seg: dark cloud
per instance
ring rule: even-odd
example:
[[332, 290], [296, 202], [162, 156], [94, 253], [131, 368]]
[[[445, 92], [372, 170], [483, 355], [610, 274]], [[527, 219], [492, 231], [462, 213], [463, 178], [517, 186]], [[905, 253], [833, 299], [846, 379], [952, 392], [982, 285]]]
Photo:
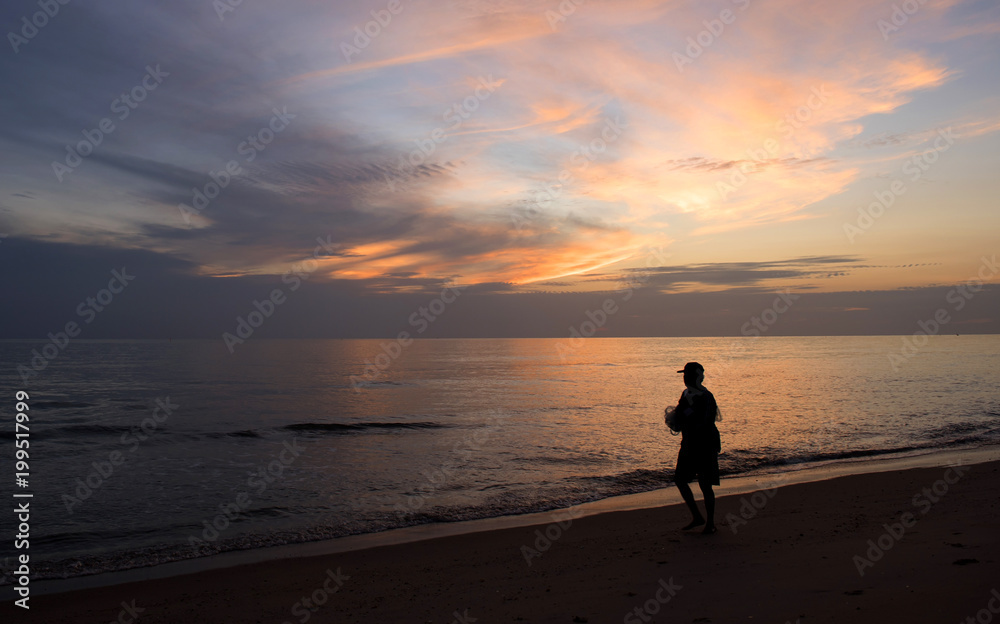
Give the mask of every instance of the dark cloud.
[[[222, 21], [210, 4], [200, 0], [152, 1], [139, 6], [102, 2], [64, 5], [57, 17], [18, 54], [0, 57], [0, 80], [16, 86], [0, 103], [6, 123], [0, 141], [7, 149], [0, 163], [30, 180], [57, 212], [93, 217], [83, 226], [42, 235], [36, 211], [14, 210], [2, 227], [14, 234], [32, 230], [36, 238], [97, 242], [118, 248], [151, 248], [212, 274], [252, 273], [309, 256], [317, 238], [329, 239], [345, 248], [406, 240], [368, 258], [400, 269], [397, 273], [357, 281], [349, 290], [421, 292], [478, 264], [508, 276], [518, 253], [571, 248], [582, 232], [590, 239], [626, 231], [589, 217], [538, 215], [515, 231], [509, 215], [440, 206], [441, 191], [453, 182], [458, 163], [429, 156], [413, 167], [406, 163], [415, 146], [410, 140], [394, 143], [341, 110], [337, 87], [317, 106], [315, 94], [288, 79], [315, 68], [315, 54], [288, 51], [287, 34], [294, 31], [303, 41], [326, 41], [310, 30], [327, 27], [337, 6], [292, 1], [280, 11], [245, 3]], [[60, 183], [50, 164], [107, 116], [117, 127]], [[170, 74], [122, 121], [112, 110], [112, 101], [142, 82], [148, 65]], [[295, 118], [250, 162], [240, 148], [245, 139], [267, 126], [273, 109], [286, 110]], [[186, 215], [178, 206], [195, 207], [195, 199], [232, 160], [240, 169], [197, 216]], [[17, 23], [21, 9], [7, 4], [0, 12], [6, 23]], [[407, 256], [441, 279], [419, 279]], [[106, 198], [128, 202], [103, 212]], [[497, 283], [481, 287], [508, 291], [511, 285]], [[73, 212], [62, 206], [86, 204]], [[313, 24], [310, 14], [325, 16]]]
[[850, 275], [849, 269], [862, 267], [860, 258], [856, 256], [810, 256], [776, 261], [714, 263], [627, 269], [619, 273], [592, 274], [585, 279], [592, 282], [613, 281], [640, 285], [644, 288], [655, 288], [668, 291], [679, 285], [692, 285], [740, 287], [758, 286], [769, 280], [810, 277], [823, 279]]
[[[0, 259], [6, 268], [0, 275], [2, 292], [17, 293], [17, 304], [0, 307], [0, 338], [43, 338], [71, 321], [82, 322], [76, 307], [108, 284], [112, 270], [124, 270], [136, 278], [89, 324], [83, 324], [82, 338], [194, 338], [221, 339], [222, 333], [235, 330], [237, 316], [245, 316], [275, 289], [282, 289], [287, 299], [255, 333], [253, 338], [389, 338], [404, 330], [418, 336], [410, 317], [437, 297], [448, 284], [440, 280], [419, 279], [404, 272], [369, 280], [322, 280], [318, 276], [305, 279], [293, 290], [294, 281], [271, 275], [214, 278], [201, 275], [196, 264], [144, 249], [118, 249], [8, 238], [0, 245]], [[601, 336], [689, 336], [740, 335], [743, 325], [773, 305], [777, 294], [760, 288], [738, 287], [710, 293], [666, 293], [645, 289], [582, 293], [517, 292], [510, 284], [496, 283], [466, 287], [420, 337], [569, 337], [569, 327], [578, 327], [610, 297], [620, 310], [610, 318]], [[918, 330], [918, 321], [932, 318], [937, 309], [946, 308], [953, 317], [947, 331], [1000, 333], [1000, 287], [989, 285], [958, 312], [948, 298], [951, 287], [858, 292], [803, 293], [768, 331], [773, 335], [909, 334]], [[814, 258], [814, 265], [849, 263], [850, 258]]]
[[[309, 61], [281, 52], [282, 28], [313, 28], [307, 18], [312, 12], [336, 10], [299, 2], [278, 13], [243, 5], [222, 24], [210, 3], [183, 0], [122, 7], [111, 3], [68, 5], [19, 55], [0, 58], [0, 80], [18, 86], [0, 104], [9, 132], [0, 135], [26, 157], [0, 159], [33, 181], [40, 190], [87, 200], [97, 181], [106, 194], [131, 199], [130, 217], [118, 220], [120, 232], [102, 232], [79, 228], [69, 235], [80, 241], [101, 240], [120, 247], [153, 247], [215, 272], [242, 272], [301, 258], [311, 250], [317, 237], [330, 238], [345, 247], [394, 240], [412, 241], [379, 257], [427, 253], [444, 264], [512, 248], [564, 245], [576, 231], [607, 227], [575, 216], [547, 228], [528, 226], [525, 236], [512, 237], [510, 224], [494, 217], [465, 216], [440, 210], [434, 198], [435, 185], [446, 184], [458, 165], [429, 158], [412, 167], [405, 160], [413, 146], [391, 145], [337, 113], [337, 94], [332, 94], [319, 115], [311, 99], [285, 84], [288, 77], [309, 69]], [[60, 184], [50, 166], [103, 117], [112, 117], [117, 128]], [[170, 75], [122, 121], [111, 113], [111, 101], [140, 82], [148, 65], [158, 65]], [[286, 109], [296, 118], [250, 163], [240, 149], [241, 142], [268, 124], [273, 108]], [[240, 171], [194, 220], [186, 221], [178, 205], [190, 206], [230, 161], [236, 161]], [[391, 276], [371, 284], [380, 291], [391, 286], [420, 290], [421, 282], [407, 286]], [[15, 213], [8, 225], [14, 234], [30, 213]], [[0, 12], [15, 24], [21, 15], [8, 5]], [[245, 36], [251, 23], [254, 37]]]
[[[295, 32], [302, 42], [327, 41], [336, 50], [334, 35], [320, 31], [338, 20], [310, 20], [311, 15], [345, 10], [356, 20], [356, 7], [350, 3], [288, 2], [281, 8], [244, 2], [223, 22], [207, 0], [149, 0], [141, 3], [71, 2], [17, 54], [0, 54], [0, 79], [8, 87], [0, 103], [0, 163], [8, 173], [33, 182], [30, 190], [11, 187], [9, 197], [34, 201], [31, 210], [4, 208], [3, 287], [18, 300], [0, 313], [6, 337], [40, 337], [76, 318], [76, 305], [103, 287], [111, 271], [125, 267], [138, 278], [87, 330], [86, 337], [217, 337], [274, 288], [290, 288], [280, 275], [242, 274], [307, 258], [320, 238], [342, 246], [324, 253], [349, 259], [351, 246], [407, 240], [368, 261], [426, 258], [430, 272], [389, 261], [394, 269], [368, 279], [330, 280], [312, 275], [259, 335], [275, 337], [337, 337], [388, 336], [408, 327], [408, 316], [478, 260], [503, 256], [519, 262], [518, 252], [570, 249], [575, 241], [627, 233], [625, 229], [573, 213], [563, 217], [534, 212], [515, 230], [509, 214], [484, 214], [440, 204], [441, 192], [453, 182], [460, 163], [430, 158], [414, 167], [403, 164], [414, 144], [390, 144], [376, 129], [361, 127], [344, 109], [336, 86], [324, 92], [321, 106], [288, 80], [295, 75], [329, 67], [330, 60], [286, 44]], [[642, 285], [608, 330], [615, 335], [701, 335], [730, 333], [771, 297], [767, 287], [781, 280], [837, 278], [870, 267], [852, 256], [820, 256], [779, 261], [666, 266], [590, 276], [587, 281]], [[433, 324], [427, 336], [560, 336], [611, 293], [558, 293], [533, 290], [568, 286], [560, 281], [521, 286], [492, 280], [468, 287], [445, 322]], [[915, 289], [878, 293], [810, 294], [802, 322], [790, 320], [779, 331], [810, 333], [865, 332], [900, 327], [909, 307], [933, 300], [938, 291]], [[79, 198], [84, 213], [108, 195], [127, 198], [129, 214], [85, 215], [111, 231], [54, 229], [29, 239], [16, 237], [19, 226], [41, 212], [33, 205], [44, 196], [51, 214], [73, 214], [54, 197]], [[63, 183], [57, 181], [50, 164], [106, 116], [117, 126]], [[741, 166], [800, 168], [823, 159], [717, 160], [693, 157], [664, 163], [669, 170], [712, 172]], [[287, 109], [295, 118], [251, 163], [239, 149], [242, 141], [267, 126], [274, 109]], [[188, 204], [234, 159], [241, 169], [193, 222], [187, 223], [177, 205]], [[122, 120], [113, 109], [115, 99], [140, 84], [150, 65], [170, 74]], [[0, 24], [19, 24], [22, 15], [37, 11], [35, 2], [11, 2], [0, 5]], [[697, 295], [671, 293], [683, 285], [705, 285], [722, 292]], [[95, 244], [56, 243], [70, 235]], [[368, 78], [346, 75], [343, 84], [354, 85]]]

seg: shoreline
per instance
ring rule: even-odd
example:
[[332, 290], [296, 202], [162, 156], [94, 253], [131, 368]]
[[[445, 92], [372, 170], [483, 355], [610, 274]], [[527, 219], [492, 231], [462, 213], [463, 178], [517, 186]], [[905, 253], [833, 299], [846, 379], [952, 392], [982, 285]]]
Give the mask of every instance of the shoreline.
[[[912, 333], [878, 333], [874, 334], [776, 334], [756, 336], [749, 336], [725, 334], [700, 336], [678, 336], [640, 335], [608, 336], [594, 335], [588, 339], [676, 339], [680, 340], [699, 339], [730, 339], [789, 338], [857, 338], [880, 337], [912, 337]], [[461, 337], [414, 337], [413, 340], [433, 341], [460, 340], [566, 340], [566, 336], [561, 335], [528, 337], [520, 336], [501, 336], [485, 337], [481, 336]], [[192, 342], [197, 341], [209, 343], [216, 342], [216, 338], [148, 338], [131, 337], [127, 338], [79, 338], [78, 342]], [[347, 338], [339, 337], [317, 338], [275, 337], [254, 339], [258, 341], [308, 341], [312, 340], [329, 341], [355, 340], [360, 341], [377, 341], [392, 340], [398, 337], [394, 334], [380, 337]], [[0, 338], [0, 342], [48, 342], [50, 338], [43, 336], [31, 338]], [[983, 333], [969, 332], [954, 334], [954, 336], [989, 336], [1000, 335], [1000, 331]], [[932, 339], [938, 336], [953, 336], [947, 332], [929, 336]]]
[[[41, 596], [171, 578], [250, 565], [346, 553], [457, 536], [536, 526], [610, 513], [652, 509], [683, 504], [675, 487], [671, 486], [645, 492], [616, 496], [549, 511], [442, 523], [433, 523], [347, 536], [333, 539], [227, 552], [214, 555], [149, 566], [62, 579], [32, 581], [32, 596]], [[789, 465], [783, 472], [769, 472], [724, 478], [715, 489], [718, 498], [736, 496], [774, 488], [820, 482], [847, 476], [878, 474], [883, 472], [947, 466], [959, 461], [966, 465], [1000, 461], [1000, 444], [963, 449], [932, 450], [897, 456], [882, 456], [832, 460], [818, 464]], [[698, 500], [701, 494], [694, 487]]]
[[1000, 513], [1000, 460], [988, 461], [999, 451], [996, 447], [880, 461], [877, 466], [829, 466], [801, 482], [758, 491], [775, 480], [765, 477], [719, 493], [715, 536], [679, 529], [690, 518], [683, 505], [632, 500], [630, 510], [591, 510], [591, 515], [550, 515], [552, 522], [436, 536], [321, 554], [280, 558], [159, 578], [50, 594], [32, 592], [31, 611], [26, 613], [9, 602], [0, 603], [0, 619], [13, 622], [73, 622], [77, 624], [140, 621], [145, 624], [187, 622], [418, 622], [436, 624], [479, 621], [576, 622], [797, 622], [962, 621], [1000, 605], [1000, 556], [996, 519]]

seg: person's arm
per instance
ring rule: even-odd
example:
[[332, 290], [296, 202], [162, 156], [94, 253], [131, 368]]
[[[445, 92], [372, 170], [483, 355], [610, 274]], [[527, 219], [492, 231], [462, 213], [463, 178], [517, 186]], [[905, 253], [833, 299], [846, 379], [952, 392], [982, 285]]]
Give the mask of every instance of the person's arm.
[[712, 431], [713, 429], [716, 446], [716, 454], [721, 453], [721, 435], [715, 423], [718, 412], [718, 406], [713, 394], [711, 396], [709, 415]]
[[677, 430], [683, 432], [683, 431], [688, 419], [685, 418], [687, 408], [689, 408], [683, 392], [679, 398], [675, 409]]

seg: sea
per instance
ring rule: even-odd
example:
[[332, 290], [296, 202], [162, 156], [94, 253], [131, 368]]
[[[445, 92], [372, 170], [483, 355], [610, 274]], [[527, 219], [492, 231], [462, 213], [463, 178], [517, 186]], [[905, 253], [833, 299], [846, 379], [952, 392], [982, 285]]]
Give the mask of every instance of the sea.
[[[678, 372], [687, 361], [699, 361], [722, 412], [721, 477], [784, 472], [829, 463], [1000, 444], [1000, 335], [938, 335], [919, 343], [911, 337], [833, 337], [458, 339], [415, 340], [404, 345], [388, 340], [248, 340], [232, 353], [221, 340], [73, 341], [25, 383], [17, 372], [46, 341], [0, 341], [2, 399], [3, 494], [30, 493], [30, 554], [35, 579], [65, 578], [147, 566], [230, 551], [315, 541], [415, 525], [521, 514], [670, 486], [680, 440], [664, 426], [663, 408], [676, 404], [684, 385]], [[27, 392], [29, 447], [26, 484], [14, 486], [15, 392]], [[0, 545], [6, 584], [18, 552], [7, 538]]]

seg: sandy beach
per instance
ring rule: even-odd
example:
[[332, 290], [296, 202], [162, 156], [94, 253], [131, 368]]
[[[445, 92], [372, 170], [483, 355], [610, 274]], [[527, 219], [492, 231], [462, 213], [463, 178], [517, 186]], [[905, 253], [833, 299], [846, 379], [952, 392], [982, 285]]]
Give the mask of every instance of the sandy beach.
[[1000, 624], [1000, 211], [995, 209], [1000, 188], [1000, 0], [678, 1], [159, 0], [151, 2], [19, 0], [0, 3], [9, 53], [0, 57], [0, 290], [7, 302], [0, 310], [0, 492], [0, 624], [395, 624], [582, 623], [663, 624]]
[[1000, 510], [1000, 461], [854, 475], [719, 497], [719, 533], [713, 536], [677, 530], [688, 520], [684, 506], [673, 505], [572, 518], [568, 512], [556, 523], [472, 533], [318, 556], [275, 560], [158, 579], [32, 597], [30, 615], [6, 601], [0, 607], [5, 622], [356, 622], [693, 622], [957, 622], [1000, 615], [1000, 552], [996, 520]]

